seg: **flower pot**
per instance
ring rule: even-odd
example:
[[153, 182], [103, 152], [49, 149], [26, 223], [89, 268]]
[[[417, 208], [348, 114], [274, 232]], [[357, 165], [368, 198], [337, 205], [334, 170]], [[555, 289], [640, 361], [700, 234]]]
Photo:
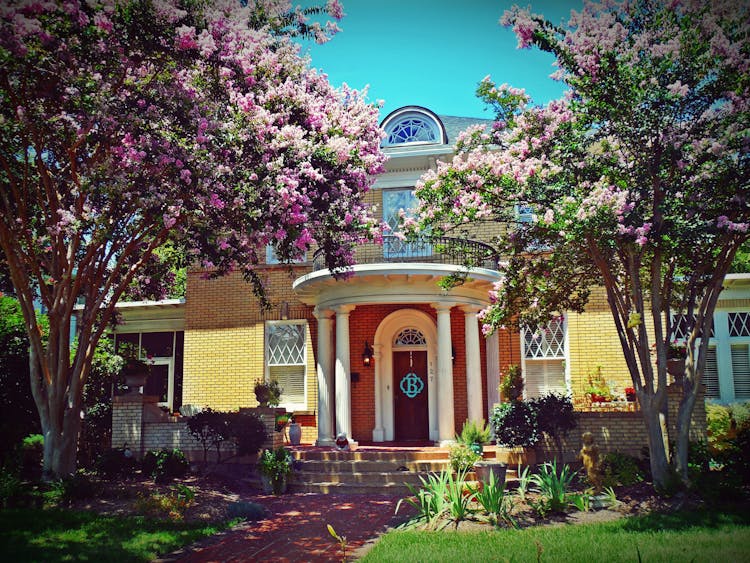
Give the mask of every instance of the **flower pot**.
[[291, 446], [292, 445], [299, 445], [301, 442], [301, 438], [302, 432], [300, 423], [290, 423], [288, 426], [288, 433]]
[[135, 394], [140, 392], [141, 388], [145, 385], [147, 378], [147, 373], [136, 372], [125, 375], [125, 383], [128, 388], [128, 392], [131, 394]]
[[490, 472], [494, 473], [495, 482], [498, 487], [503, 487], [505, 482], [507, 466], [504, 463], [488, 461], [480, 461], [474, 464], [474, 470], [477, 476], [477, 480], [483, 483], [488, 483], [490, 479]]
[[283, 475], [273, 478], [270, 477], [264, 474], [261, 474], [261, 485], [264, 493], [278, 495], [283, 494], [287, 489], [287, 476]]
[[685, 358], [673, 358], [667, 360], [667, 372], [671, 375], [677, 380], [681, 380], [684, 375], [685, 371]]
[[512, 467], [520, 465], [520, 466], [524, 467], [536, 464], [536, 450], [532, 447], [514, 447], [510, 448], [507, 448], [507, 465]]
[[482, 444], [476, 443], [471, 443], [467, 445], [467, 446], [471, 451], [478, 455], [482, 456], [483, 454], [483, 448]]

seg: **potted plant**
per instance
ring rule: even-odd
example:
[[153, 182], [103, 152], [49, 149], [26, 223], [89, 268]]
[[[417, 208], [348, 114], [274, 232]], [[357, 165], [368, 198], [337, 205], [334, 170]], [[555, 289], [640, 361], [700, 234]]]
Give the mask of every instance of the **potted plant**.
[[685, 370], [685, 360], [687, 353], [687, 348], [685, 344], [675, 341], [669, 343], [667, 350], [667, 372], [672, 375], [677, 379], [681, 378], [684, 374]]
[[629, 402], [635, 402], [636, 398], [636, 393], [634, 387], [626, 387], [624, 391], [625, 392], [626, 400]]
[[467, 420], [465, 421], [460, 434], [456, 436], [457, 442], [464, 444], [477, 454], [481, 456], [483, 452], [483, 444], [490, 442], [490, 430], [483, 419], [479, 423]]
[[146, 360], [141, 359], [138, 355], [138, 351], [136, 347], [128, 342], [124, 342], [118, 346], [118, 354], [123, 360], [122, 374], [129, 393], [138, 393], [145, 384], [150, 373], [153, 361], [151, 355], [146, 355]]
[[509, 448], [508, 457], [508, 464], [515, 464], [530, 465], [536, 462], [536, 455], [533, 447], [537, 443], [539, 435], [536, 410], [531, 404], [521, 401], [513, 401], [496, 406], [491, 417], [491, 424], [498, 445]]
[[279, 405], [281, 395], [283, 391], [278, 382], [274, 380], [268, 382], [261, 380], [256, 380], [254, 387], [255, 396], [259, 406], [263, 408], [270, 407], [275, 407]]
[[609, 386], [605, 381], [602, 375], [602, 366], [597, 366], [596, 370], [590, 373], [589, 372], [588, 381], [589, 385], [585, 389], [584, 393], [592, 403], [597, 404], [611, 401], [613, 397]]
[[285, 447], [280, 447], [275, 450], [271, 450], [267, 449], [262, 452], [258, 462], [258, 470], [261, 478], [261, 482], [264, 492], [279, 495], [286, 491], [288, 482], [288, 477], [292, 470], [293, 459], [291, 454]]

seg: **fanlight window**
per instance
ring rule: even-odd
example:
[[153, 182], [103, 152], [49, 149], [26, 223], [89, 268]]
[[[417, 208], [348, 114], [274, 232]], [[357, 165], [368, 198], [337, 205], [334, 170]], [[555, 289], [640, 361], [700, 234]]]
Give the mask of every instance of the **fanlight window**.
[[423, 334], [419, 330], [412, 328], [408, 328], [401, 331], [394, 340], [394, 346], [405, 346], [426, 345], [426, 340]]
[[397, 112], [392, 119], [387, 118], [383, 126], [386, 134], [381, 146], [391, 146], [409, 144], [417, 144], [440, 143], [444, 142], [442, 129], [434, 117], [427, 112], [414, 110]]

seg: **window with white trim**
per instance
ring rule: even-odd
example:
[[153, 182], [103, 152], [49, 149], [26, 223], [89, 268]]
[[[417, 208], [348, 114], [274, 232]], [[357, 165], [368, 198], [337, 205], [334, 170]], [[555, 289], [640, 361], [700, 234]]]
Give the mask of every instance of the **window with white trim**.
[[405, 242], [392, 234], [400, 230], [400, 218], [402, 214], [407, 217], [414, 216], [419, 203], [412, 188], [392, 189], [383, 190], [383, 220], [391, 229], [391, 235], [384, 237], [383, 248], [385, 258], [432, 256], [432, 246], [426, 241]]
[[300, 410], [306, 408], [306, 339], [307, 325], [306, 321], [267, 321], [266, 326], [266, 362], [267, 380], [277, 380], [282, 390], [281, 405], [289, 410]]
[[415, 110], [399, 113], [395, 119], [389, 120], [384, 124], [384, 128], [386, 136], [382, 143], [384, 147], [397, 145], [416, 144], [433, 144], [442, 142], [442, 133], [440, 127], [433, 117], [424, 112]]
[[552, 392], [564, 394], [568, 392], [565, 370], [566, 348], [566, 323], [563, 317], [551, 321], [546, 327], [534, 331], [524, 330], [522, 340], [523, 372], [525, 383], [524, 394], [526, 398], [537, 397]]
[[707, 351], [706, 362], [702, 381], [705, 386], [705, 397], [708, 398], [719, 399], [720, 397], [719, 377], [717, 357], [716, 346], [710, 346]]
[[[280, 264], [281, 262], [276, 253], [275, 245], [267, 244], [266, 247], [266, 264], [271, 265]], [[306, 262], [306, 255], [304, 254], [297, 259], [292, 261], [293, 264], [298, 264]]]

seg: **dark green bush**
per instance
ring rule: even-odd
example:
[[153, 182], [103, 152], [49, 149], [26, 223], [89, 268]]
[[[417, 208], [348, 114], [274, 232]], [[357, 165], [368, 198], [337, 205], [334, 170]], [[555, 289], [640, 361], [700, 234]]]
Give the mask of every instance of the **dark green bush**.
[[518, 446], [527, 447], [535, 445], [538, 440], [538, 430], [536, 410], [528, 403], [520, 401], [513, 401], [506, 403], [502, 403], [495, 408], [490, 421], [498, 444], [507, 447], [514, 447]]
[[0, 468], [0, 507], [7, 508], [15, 506], [24, 493], [22, 482], [18, 475], [14, 472], [4, 467]]
[[137, 464], [132, 454], [128, 456], [125, 448], [116, 448], [106, 450], [100, 455], [96, 463], [96, 470], [98, 474], [104, 477], [111, 478], [126, 475], [130, 475], [135, 469]]
[[557, 455], [562, 463], [563, 455], [562, 440], [568, 432], [577, 426], [578, 416], [574, 410], [571, 398], [566, 395], [551, 392], [541, 397], [532, 399], [530, 403], [537, 413], [537, 422], [539, 431], [548, 435], [556, 443]]
[[147, 452], [143, 459], [142, 465], [142, 469], [144, 473], [151, 476], [157, 481], [165, 481], [184, 476], [189, 471], [189, 462], [183, 452], [178, 448], [172, 449], [164, 448], [160, 450], [152, 450]]
[[607, 453], [602, 461], [603, 487], [628, 486], [636, 484], [643, 481], [645, 477], [639, 464], [639, 460], [633, 456], [616, 451]]
[[44, 447], [44, 437], [40, 434], [32, 434], [24, 438], [21, 444], [21, 461], [23, 473], [29, 477], [36, 478], [41, 471]]
[[46, 496], [48, 500], [56, 504], [64, 504], [68, 505], [76, 501], [90, 499], [98, 495], [101, 491], [101, 487], [98, 482], [92, 479], [91, 475], [81, 469], [74, 474], [55, 481], [50, 484], [50, 489]]
[[208, 451], [215, 448], [217, 464], [222, 461], [223, 446], [227, 444], [234, 447], [237, 455], [252, 455], [257, 453], [267, 438], [267, 434], [264, 424], [256, 415], [251, 413], [225, 412], [214, 411], [209, 408], [187, 419], [188, 431], [202, 444], [204, 452], [204, 461], [208, 461]]

